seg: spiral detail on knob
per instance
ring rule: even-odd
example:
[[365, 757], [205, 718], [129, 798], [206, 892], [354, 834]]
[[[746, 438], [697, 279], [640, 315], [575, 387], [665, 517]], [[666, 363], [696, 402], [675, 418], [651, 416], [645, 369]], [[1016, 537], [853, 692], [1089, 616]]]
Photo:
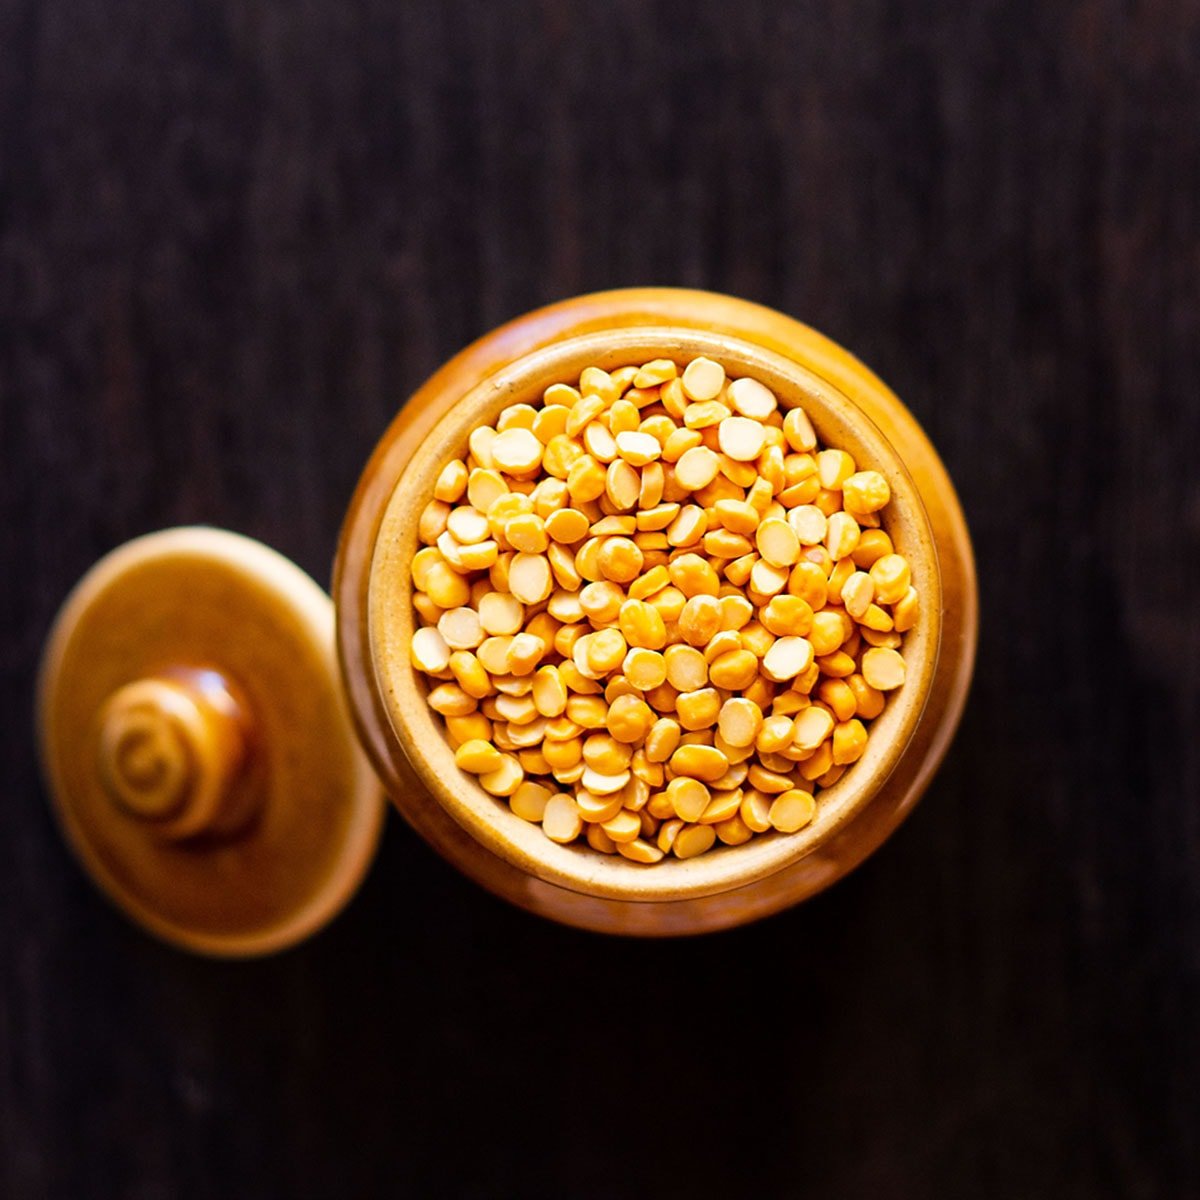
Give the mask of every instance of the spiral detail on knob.
[[231, 781], [241, 762], [244, 747], [227, 694], [185, 679], [161, 677], [139, 680], [119, 689], [105, 703], [99, 717], [98, 768], [108, 794], [127, 815], [156, 825], [164, 835], [176, 838], [189, 836], [212, 826], [219, 815]]

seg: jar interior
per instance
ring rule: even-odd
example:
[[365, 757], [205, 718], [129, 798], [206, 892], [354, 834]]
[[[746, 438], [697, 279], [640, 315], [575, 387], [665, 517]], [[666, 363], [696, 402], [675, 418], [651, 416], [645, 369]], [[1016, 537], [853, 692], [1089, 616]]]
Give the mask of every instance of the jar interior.
[[[559, 341], [519, 359], [478, 382], [443, 417], [415, 451], [392, 492], [375, 543], [368, 581], [368, 634], [376, 680], [395, 737], [433, 803], [442, 805], [471, 836], [511, 863], [545, 881], [589, 895], [630, 900], [676, 900], [725, 892], [771, 875], [819, 848], [860, 812], [891, 774], [921, 715], [936, 666], [941, 634], [940, 575], [929, 523], [914, 481], [881, 430], [838, 389], [795, 361], [736, 337], [690, 329], [660, 327], [601, 330]], [[426, 705], [427, 683], [410, 663], [408, 646], [415, 628], [410, 564], [418, 548], [417, 517], [432, 495], [434, 481], [446, 460], [464, 455], [471, 430], [494, 421], [511, 403], [537, 403], [550, 383], [577, 381], [581, 369], [592, 364], [610, 370], [664, 356], [682, 362], [703, 354], [722, 363], [731, 377], [750, 375], [774, 391], [783, 409], [803, 405], [822, 444], [847, 450], [861, 467], [880, 470], [892, 486], [892, 500], [880, 518], [896, 549], [909, 560], [922, 603], [921, 619], [904, 637], [907, 683], [890, 695], [883, 712], [871, 722], [867, 751], [835, 784], [820, 790], [812, 823], [793, 834], [765, 833], [740, 846], [717, 846], [700, 857], [684, 860], [668, 857], [650, 866], [603, 854], [582, 843], [558, 845], [458, 769], [440, 717]]]

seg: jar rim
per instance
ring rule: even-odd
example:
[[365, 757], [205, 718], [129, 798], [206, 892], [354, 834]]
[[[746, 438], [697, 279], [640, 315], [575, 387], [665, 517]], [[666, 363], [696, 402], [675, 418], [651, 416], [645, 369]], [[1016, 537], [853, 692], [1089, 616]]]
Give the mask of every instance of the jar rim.
[[[470, 837], [518, 869], [549, 883], [587, 896], [628, 901], [675, 901], [711, 896], [753, 884], [813, 854], [857, 817], [889, 779], [923, 713], [940, 652], [942, 627], [940, 567], [932, 531], [918, 488], [896, 449], [871, 417], [837, 386], [786, 354], [737, 334], [649, 320], [644, 324], [591, 328], [528, 350], [476, 379], [422, 439], [391, 488], [366, 566], [366, 622], [373, 681], [396, 743], [428, 794]], [[539, 399], [546, 385], [576, 379], [583, 366], [615, 367], [667, 356], [682, 361], [701, 354], [717, 359], [734, 375], [751, 375], [773, 389], [785, 407], [803, 404], [823, 444], [848, 450], [861, 466], [881, 470], [892, 486], [893, 499], [882, 519], [898, 550], [908, 558], [922, 599], [922, 620], [904, 636], [908, 678], [873, 722], [866, 755], [830, 787], [820, 791], [814, 821], [796, 834], [762, 834], [739, 846], [721, 846], [698, 858], [645, 865], [598, 853], [584, 844], [560, 845], [546, 838], [540, 827], [521, 819], [459, 769], [439, 718], [426, 704], [424, 681], [410, 664], [408, 648], [414, 625], [410, 563], [417, 548], [417, 517], [432, 494], [433, 481], [446, 461], [463, 453], [470, 430], [493, 420], [506, 405]]]

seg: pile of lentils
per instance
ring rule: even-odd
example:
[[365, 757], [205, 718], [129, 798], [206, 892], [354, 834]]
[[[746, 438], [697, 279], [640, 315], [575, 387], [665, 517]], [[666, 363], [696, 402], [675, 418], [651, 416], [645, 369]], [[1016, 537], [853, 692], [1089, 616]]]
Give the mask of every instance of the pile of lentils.
[[545, 389], [540, 405], [516, 403], [470, 435], [467, 454], [444, 465], [421, 519], [412, 572], [418, 627], [411, 641], [411, 662], [433, 681], [427, 703], [442, 716], [458, 767], [558, 844], [584, 838], [592, 850], [651, 865], [671, 853], [683, 860], [769, 832], [793, 833], [812, 821], [820, 790], [835, 783], [868, 747], [868, 724], [906, 679], [901, 636], [918, 621], [919, 603], [907, 560], [896, 552], [879, 516], [892, 497], [887, 479], [838, 448], [822, 448], [803, 408], [782, 409], [774, 392], [752, 377], [729, 379], [721, 363], [699, 356], [683, 366], [666, 358], [610, 371], [588, 366], [574, 385], [559, 382]]

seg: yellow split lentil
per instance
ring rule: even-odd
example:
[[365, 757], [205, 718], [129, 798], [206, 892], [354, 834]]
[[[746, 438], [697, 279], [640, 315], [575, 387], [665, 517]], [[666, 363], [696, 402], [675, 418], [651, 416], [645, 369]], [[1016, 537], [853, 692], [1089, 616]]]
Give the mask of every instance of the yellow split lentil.
[[576, 381], [552, 384], [537, 403], [515, 403], [470, 436], [462, 456], [444, 465], [418, 521], [419, 548], [411, 565], [418, 627], [411, 641], [411, 663], [430, 679], [429, 704], [443, 719], [458, 767], [552, 840], [651, 866], [670, 854], [682, 860], [759, 837], [792, 834], [815, 819], [822, 793], [867, 753], [871, 723], [906, 677], [902, 636], [920, 620], [920, 599], [910, 564], [895, 548], [882, 519], [893, 492], [884, 474], [837, 447], [823, 446], [806, 412], [754, 378], [730, 378], [723, 364], [701, 356], [684, 363], [663, 358], [610, 371], [588, 366]]

